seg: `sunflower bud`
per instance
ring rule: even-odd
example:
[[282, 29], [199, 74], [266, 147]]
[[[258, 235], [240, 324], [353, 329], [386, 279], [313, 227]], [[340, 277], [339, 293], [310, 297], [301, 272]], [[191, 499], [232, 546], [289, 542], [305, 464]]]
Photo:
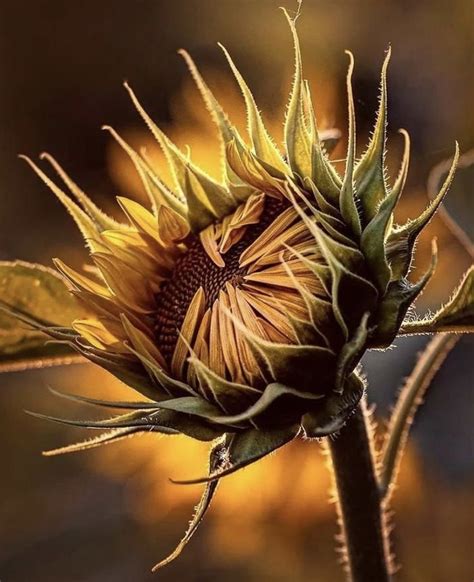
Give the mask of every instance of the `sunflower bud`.
[[[294, 22], [288, 18], [295, 49], [295, 74], [285, 121], [284, 153], [279, 150], [267, 132], [251, 92], [226, 50], [222, 47], [245, 100], [248, 116], [249, 146], [234, 127], [186, 52], [181, 51], [218, 129], [222, 147], [222, 181], [215, 181], [190, 160], [152, 121], [128, 85], [130, 98], [167, 157], [174, 183], [172, 190], [157, 176], [145, 155], [135, 152], [111, 127], [105, 127], [131, 157], [151, 202], [150, 210], [128, 198], [117, 199], [128, 222], [116, 223], [95, 206], [52, 158], [44, 155], [68, 187], [77, 203], [57, 186], [31, 160], [27, 160], [39, 177], [52, 189], [76, 221], [89, 247], [92, 265], [86, 272], [78, 272], [57, 259], [56, 266], [87, 314], [67, 328], [48, 325], [21, 314], [25, 320], [111, 372], [150, 400], [143, 402], [114, 403], [132, 412], [104, 421], [67, 421], [81, 426], [110, 429], [99, 438], [56, 451], [84, 449], [144, 430], [173, 434], [182, 433], [201, 440], [224, 438], [211, 455], [211, 476], [197, 481], [213, 481], [260, 458], [302, 433], [314, 438], [339, 431], [362, 397], [364, 386], [355, 369], [367, 348], [389, 346], [397, 334], [409, 308], [429, 280], [435, 266], [436, 248], [428, 271], [414, 284], [407, 280], [416, 238], [440, 205], [452, 179], [458, 154], [439, 194], [419, 217], [399, 227], [393, 223], [393, 213], [404, 186], [409, 164], [409, 136], [401, 130], [406, 146], [398, 175], [391, 185], [386, 178], [385, 157], [387, 100], [386, 76], [390, 55], [389, 49], [381, 73], [380, 102], [373, 133], [363, 156], [356, 161], [355, 115], [351, 83], [353, 60], [351, 53], [347, 84], [349, 131], [344, 175], [339, 175], [326, 152], [324, 134], [319, 132], [308, 84], [303, 80], [299, 45]], [[188, 540], [214, 492], [208, 491], [183, 544]]]

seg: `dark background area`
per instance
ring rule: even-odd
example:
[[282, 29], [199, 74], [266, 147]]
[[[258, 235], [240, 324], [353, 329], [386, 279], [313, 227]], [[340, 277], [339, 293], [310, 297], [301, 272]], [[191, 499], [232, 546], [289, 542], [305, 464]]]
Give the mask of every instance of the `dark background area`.
[[[34, 371], [0, 377], [0, 581], [5, 582], [123, 582], [152, 580], [196, 582], [225, 579], [259, 581], [341, 581], [333, 540], [337, 531], [324, 459], [315, 443], [296, 443], [221, 485], [214, 509], [179, 561], [152, 577], [148, 569], [179, 540], [200, 490], [172, 486], [167, 477], [201, 473], [205, 460], [205, 448], [185, 440], [142, 437], [94, 452], [49, 459], [41, 457], [39, 451], [84, 437], [81, 433], [26, 417], [23, 408], [65, 414], [64, 406], [49, 395], [45, 386], [103, 396], [131, 396], [103, 373], [85, 365], [67, 369]], [[120, 84], [127, 78], [151, 114], [182, 145], [189, 139], [201, 158], [217, 148], [203, 120], [204, 108], [189, 86], [189, 76], [176, 51], [183, 46], [190, 51], [230, 109], [241, 121], [243, 111], [217, 42], [225, 43], [248, 81], [272, 128], [281, 131], [280, 113], [287, 97], [293, 61], [290, 35], [278, 5], [294, 10], [296, 3], [278, 0], [109, 0], [74, 3], [49, 0], [18, 2], [0, 1], [0, 259], [22, 259], [50, 264], [50, 257], [59, 256], [74, 266], [85, 260], [81, 240], [62, 207], [17, 157], [18, 152], [36, 156], [45, 149], [55, 155], [93, 199], [115, 214], [114, 195], [142, 196], [130, 176], [130, 166], [99, 126], [108, 122], [138, 144], [150, 140]], [[474, 147], [473, 6], [469, 0], [442, 0], [349, 2], [306, 0], [298, 23], [306, 72], [328, 125], [345, 129], [345, 48], [354, 51], [356, 62], [354, 81], [360, 149], [370, 131], [377, 103], [379, 70], [388, 44], [394, 52], [389, 74], [389, 145], [396, 154], [387, 161], [394, 176], [401, 142], [395, 131], [404, 126], [412, 137], [412, 164], [399, 219], [415, 215], [426, 203], [425, 185], [430, 168], [453, 153], [455, 138], [464, 152]], [[395, 552], [403, 566], [397, 578], [401, 582], [469, 581], [474, 577], [472, 557], [474, 490], [474, 414], [472, 340], [462, 338], [437, 377], [416, 422], [395, 499]], [[454, 237], [436, 219], [420, 243], [416, 274], [426, 265], [430, 237], [437, 235], [440, 248], [439, 269], [418, 306], [420, 313], [446, 299], [470, 261]], [[426, 338], [399, 341], [396, 349], [366, 357], [371, 396], [381, 420]], [[456, 181], [446, 205], [472, 234], [473, 174], [466, 171]], [[65, 411], [72, 416], [86, 413], [71, 406]]]

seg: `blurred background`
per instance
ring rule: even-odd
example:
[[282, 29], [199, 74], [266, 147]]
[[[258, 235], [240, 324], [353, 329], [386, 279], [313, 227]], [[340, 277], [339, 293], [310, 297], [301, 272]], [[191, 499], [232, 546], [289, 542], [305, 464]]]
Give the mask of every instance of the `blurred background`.
[[[0, 377], [0, 581], [5, 582], [144, 582], [150, 580], [197, 582], [221, 580], [259, 582], [342, 581], [334, 540], [337, 530], [325, 457], [317, 443], [295, 442], [264, 461], [223, 482], [207, 519], [180, 559], [154, 576], [149, 568], [169, 552], [182, 535], [201, 488], [172, 486], [167, 478], [194, 476], [204, 471], [207, 446], [179, 437], [142, 436], [91, 452], [47, 459], [40, 451], [83, 438], [85, 434], [25, 416], [24, 408], [72, 417], [91, 414], [53, 399], [46, 386], [100, 397], [129, 399], [134, 396], [105, 373], [85, 364], [69, 368], [12, 374]], [[0, 260], [17, 258], [49, 264], [55, 255], [78, 267], [87, 259], [79, 235], [62, 207], [16, 156], [21, 152], [35, 157], [45, 149], [55, 156], [95, 201], [116, 217], [115, 194], [145, 199], [129, 161], [99, 126], [109, 122], [137, 147], [143, 145], [166, 177], [162, 158], [120, 86], [126, 78], [157, 122], [182, 146], [190, 144], [193, 157], [212, 173], [218, 172], [216, 135], [176, 49], [190, 50], [236, 125], [246, 125], [241, 99], [216, 42], [224, 42], [245, 75], [275, 137], [281, 142], [283, 113], [291, 80], [293, 57], [289, 31], [278, 5], [296, 10], [296, 2], [283, 0], [108, 0], [2, 2], [0, 10]], [[474, 147], [473, 6], [471, 0], [368, 1], [306, 0], [298, 23], [305, 67], [320, 119], [325, 127], [346, 128], [345, 75], [347, 64], [344, 48], [353, 50], [357, 62], [354, 78], [360, 149], [370, 131], [377, 106], [379, 70], [388, 44], [393, 48], [389, 77], [389, 176], [396, 175], [402, 143], [397, 131], [401, 126], [411, 133], [413, 150], [409, 180], [398, 217], [400, 221], [416, 215], [427, 203], [426, 184], [430, 169], [453, 153], [455, 138], [464, 152]], [[431, 386], [427, 402], [417, 417], [394, 500], [394, 550], [400, 565], [399, 582], [466, 582], [473, 579], [472, 541], [474, 537], [474, 410], [472, 340], [462, 338]], [[396, 348], [385, 353], [373, 352], [366, 359], [370, 399], [382, 426], [400, 384], [413, 366], [426, 337], [398, 341]], [[440, 258], [438, 271], [417, 306], [420, 314], [446, 299], [470, 262], [466, 252], [438, 218], [420, 240], [414, 277], [426, 267], [431, 237], [438, 236]], [[472, 235], [474, 172], [465, 169], [457, 178], [446, 206]], [[344, 137], [333, 156], [344, 157]]]

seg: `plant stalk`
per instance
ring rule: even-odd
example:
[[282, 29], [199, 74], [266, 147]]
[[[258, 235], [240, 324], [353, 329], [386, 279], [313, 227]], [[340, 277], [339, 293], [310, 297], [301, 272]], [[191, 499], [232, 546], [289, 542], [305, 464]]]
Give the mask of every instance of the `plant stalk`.
[[442, 333], [433, 337], [422, 352], [414, 369], [407, 379], [403, 388], [400, 392], [387, 429], [385, 441], [382, 450], [379, 477], [381, 492], [385, 498], [389, 498], [392, 492], [405, 446], [414, 417], [433, 378], [448, 355], [460, 339], [459, 335]]
[[353, 415], [342, 429], [336, 439], [329, 441], [329, 445], [334, 474], [339, 515], [341, 522], [350, 581], [355, 582], [388, 582], [392, 579], [389, 572], [389, 559], [388, 538], [382, 497], [377, 479], [371, 430], [365, 400], [363, 400]]

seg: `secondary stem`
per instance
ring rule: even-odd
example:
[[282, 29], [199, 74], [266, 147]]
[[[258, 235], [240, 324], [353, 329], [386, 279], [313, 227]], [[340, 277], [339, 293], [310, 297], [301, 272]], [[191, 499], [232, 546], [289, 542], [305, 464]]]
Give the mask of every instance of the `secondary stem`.
[[388, 499], [391, 494], [409, 432], [413, 419], [433, 378], [450, 352], [459, 340], [461, 336], [453, 334], [438, 334], [429, 342], [421, 354], [417, 363], [401, 391], [391, 417], [386, 436], [381, 456], [380, 485], [382, 494]]
[[374, 455], [365, 402], [362, 402], [355, 413], [348, 421], [336, 439], [328, 441], [333, 464], [338, 503], [350, 574], [350, 579], [354, 582], [389, 582], [391, 578], [389, 571], [389, 556], [387, 534], [381, 495], [375, 469]]

